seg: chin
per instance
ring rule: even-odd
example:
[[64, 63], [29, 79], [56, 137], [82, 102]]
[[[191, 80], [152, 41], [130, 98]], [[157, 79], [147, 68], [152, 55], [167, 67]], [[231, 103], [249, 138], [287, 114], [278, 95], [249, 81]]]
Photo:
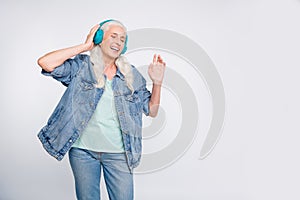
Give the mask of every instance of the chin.
[[120, 55], [120, 53], [111, 53], [108, 55], [112, 58], [116, 58], [115, 59], [119, 57]]
[[111, 58], [114, 59], [118, 58], [120, 56], [121, 52], [113, 52], [109, 50], [111, 49], [104, 49], [106, 50], [102, 49], [102, 53], [106, 56]]

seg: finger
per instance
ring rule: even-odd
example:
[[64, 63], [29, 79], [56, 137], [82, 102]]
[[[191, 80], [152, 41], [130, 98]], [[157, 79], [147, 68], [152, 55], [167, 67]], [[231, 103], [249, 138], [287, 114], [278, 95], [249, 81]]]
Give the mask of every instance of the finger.
[[161, 55], [158, 55], [158, 59], [161, 60], [162, 60]]
[[163, 63], [163, 60], [159, 54], [158, 58], [158, 62]]
[[93, 28], [94, 29], [98, 29], [100, 26], [100, 24], [96, 24]]
[[97, 25], [96, 25], [91, 29], [91, 33], [95, 33], [98, 29], [100, 26], [98, 23]]
[[155, 63], [157, 58], [156, 59], [156, 54], [154, 54], [153, 61], [153, 63]]
[[99, 27], [99, 25], [96, 25], [93, 27], [92, 28], [90, 31], [89, 35], [93, 36], [98, 29]]
[[162, 59], [160, 55], [158, 55], [158, 61], [162, 60]]

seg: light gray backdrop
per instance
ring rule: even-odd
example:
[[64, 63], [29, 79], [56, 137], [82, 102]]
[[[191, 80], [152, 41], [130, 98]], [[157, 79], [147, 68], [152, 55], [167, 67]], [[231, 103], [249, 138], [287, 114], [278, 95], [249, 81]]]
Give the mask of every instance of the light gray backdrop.
[[[187, 70], [189, 66], [177, 57], [166, 52], [161, 52], [170, 68], [176, 68], [178, 73], [182, 73], [184, 78], [191, 83], [199, 106], [199, 133], [190, 147], [180, 159], [165, 168], [151, 173], [137, 174], [135, 178], [135, 195], [138, 200], [158, 199], [225, 200], [264, 200], [299, 199], [300, 169], [299, 125], [300, 99], [299, 89], [300, 15], [300, 0], [216, 0], [182, 1], [91, 1], [36, 1], [32, 0], [24, 1], [6, 0], [1, 2], [0, 11], [1, 33], [0, 42], [1, 54], [0, 83], [1, 99], [0, 156], [1, 160], [0, 175], [0, 200], [75, 199], [73, 178], [67, 158], [60, 162], [47, 155], [35, 135], [46, 122], [64, 90], [62, 85], [48, 78], [42, 76], [36, 62], [37, 58], [50, 51], [78, 44], [84, 41], [88, 32], [93, 25], [107, 18], [119, 19], [131, 30], [146, 28], [154, 28], [171, 30], [184, 35], [202, 47], [213, 62], [222, 80], [226, 97], [226, 116], [221, 138], [209, 156], [203, 160], [199, 160], [200, 150], [203, 143], [211, 115], [209, 96], [202, 81], [197, 81], [192, 72]], [[168, 120], [180, 121], [180, 102], [166, 87], [162, 99], [162, 107], [167, 111], [169, 101], [175, 105], [174, 115], [168, 115]], [[175, 136], [171, 134], [156, 137], [155, 141], [147, 140], [144, 145], [145, 153], [155, 152], [167, 145]], [[132, 64], [143, 65], [151, 62], [152, 54], [158, 50], [133, 53], [128, 56]], [[178, 128], [178, 124], [166, 124], [165, 129]], [[151, 120], [145, 118], [145, 124], [152, 124]], [[105, 193], [102, 199], [107, 199]]]

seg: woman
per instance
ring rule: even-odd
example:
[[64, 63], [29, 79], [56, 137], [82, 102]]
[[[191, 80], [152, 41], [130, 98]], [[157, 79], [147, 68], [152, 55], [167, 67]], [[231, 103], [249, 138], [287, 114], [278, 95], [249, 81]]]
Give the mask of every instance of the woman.
[[[146, 81], [134, 66], [130, 65], [122, 54], [126, 52], [128, 39], [126, 28], [121, 22], [114, 20], [107, 20], [92, 28], [86, 39], [85, 43], [51, 52], [38, 59], [38, 63], [42, 70], [42, 74], [51, 76], [68, 87], [47, 123], [37, 135], [47, 152], [58, 160], [62, 160], [65, 154], [69, 151], [69, 160], [74, 176], [77, 199], [83, 200], [92, 199], [100, 199], [100, 178], [102, 169], [108, 193], [110, 200], [132, 200], [134, 195], [133, 182], [133, 169], [138, 166], [141, 157], [142, 121], [142, 113], [148, 116], [156, 117], [160, 101], [161, 86], [166, 65], [160, 55], [154, 55], [152, 62], [149, 66], [148, 73], [153, 83], [152, 93], [146, 89]], [[81, 53], [90, 51], [90, 56]]]

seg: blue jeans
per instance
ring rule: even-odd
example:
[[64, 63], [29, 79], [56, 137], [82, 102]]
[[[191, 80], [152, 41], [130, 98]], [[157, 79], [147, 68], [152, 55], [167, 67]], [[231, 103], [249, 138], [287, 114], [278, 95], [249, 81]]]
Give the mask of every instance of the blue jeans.
[[89, 150], [72, 147], [69, 152], [69, 159], [75, 180], [76, 194], [78, 200], [100, 200], [101, 197], [100, 192], [100, 186], [101, 168], [102, 168], [107, 190], [110, 200], [133, 200], [134, 193], [133, 188], [133, 175], [130, 171], [127, 164], [126, 159], [125, 153], [116, 153], [94, 152]]

